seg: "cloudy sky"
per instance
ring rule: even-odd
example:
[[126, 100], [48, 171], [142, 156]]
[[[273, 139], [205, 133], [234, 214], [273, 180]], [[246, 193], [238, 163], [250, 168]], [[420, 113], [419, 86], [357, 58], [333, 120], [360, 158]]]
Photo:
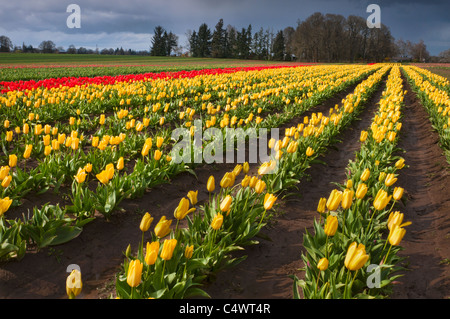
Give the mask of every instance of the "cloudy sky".
[[[380, 5], [381, 11], [381, 22], [389, 27], [394, 38], [416, 42], [423, 39], [430, 53], [436, 55], [450, 47], [450, 1], [446, 0], [392, 0], [307, 0], [133, 0], [114, 0], [104, 1], [82, 0], [17, 0], [13, 1], [2, 1], [0, 15], [0, 35], [7, 35], [15, 45], [30, 44], [36, 47], [44, 40], [52, 40], [56, 45], [66, 48], [70, 45], [95, 49], [124, 47], [124, 49], [149, 50], [153, 30], [155, 26], [160, 25], [178, 35], [180, 45], [185, 45], [187, 30], [197, 30], [201, 23], [206, 23], [212, 30], [221, 17], [226, 25], [230, 24], [238, 29], [252, 25], [252, 31], [271, 28], [275, 32], [289, 26], [296, 27], [299, 20], [303, 20], [315, 12], [339, 14], [344, 16], [357, 15], [366, 18], [371, 14], [366, 12], [367, 6], [372, 3]], [[77, 4], [81, 10], [81, 28], [69, 28], [66, 22], [71, 13], [66, 11], [69, 4]]]

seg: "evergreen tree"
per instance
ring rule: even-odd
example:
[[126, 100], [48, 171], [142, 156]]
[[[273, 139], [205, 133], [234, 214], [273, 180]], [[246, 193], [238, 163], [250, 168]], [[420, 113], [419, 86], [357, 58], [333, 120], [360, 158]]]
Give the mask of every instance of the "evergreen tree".
[[284, 60], [285, 50], [285, 42], [283, 34], [283, 31], [280, 30], [276, 35], [273, 45], [273, 59], [276, 60]]
[[201, 57], [210, 57], [211, 55], [211, 42], [212, 36], [211, 32], [206, 23], [203, 23], [199, 28], [197, 35], [197, 42], [198, 56]]
[[150, 53], [150, 55], [155, 56], [165, 56], [167, 52], [166, 47], [166, 43], [167, 33], [162, 26], [156, 26], [154, 30], [154, 34], [152, 40], [152, 47]]
[[211, 56], [214, 58], [221, 58], [225, 57], [226, 35], [226, 31], [223, 27], [224, 23], [223, 24], [223, 19], [220, 19], [218, 23], [217, 23], [215, 27], [215, 31], [213, 32], [211, 44]]

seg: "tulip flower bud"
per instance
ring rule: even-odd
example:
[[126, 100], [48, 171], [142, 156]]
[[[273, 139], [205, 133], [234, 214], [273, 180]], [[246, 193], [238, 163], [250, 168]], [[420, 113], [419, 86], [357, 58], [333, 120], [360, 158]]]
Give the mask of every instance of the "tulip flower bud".
[[367, 131], [361, 131], [360, 140], [360, 142], [363, 142], [367, 139], [368, 133]]
[[314, 150], [310, 147], [308, 147], [306, 151], [306, 155], [309, 157], [313, 155], [314, 154]]
[[318, 269], [322, 271], [324, 271], [328, 268], [329, 262], [327, 258], [321, 258], [318, 263], [317, 266]]
[[405, 160], [402, 158], [400, 159], [395, 163], [395, 167], [398, 169], [402, 169], [405, 165]]
[[213, 192], [215, 189], [215, 181], [214, 176], [211, 175], [208, 180], [207, 183], [207, 188], [208, 192]]
[[163, 260], [167, 261], [171, 259], [173, 255], [173, 253], [177, 243], [177, 240], [175, 239], [165, 239], [164, 242], [162, 250], [160, 256]]
[[140, 224], [140, 229], [142, 232], [146, 232], [149, 228], [154, 218], [147, 212], [146, 212], [142, 218]]
[[124, 158], [122, 157], [120, 157], [117, 163], [116, 167], [118, 170], [122, 170], [124, 167]]
[[265, 210], [270, 210], [273, 206], [273, 205], [277, 199], [277, 197], [272, 194], [266, 193], [265, 197], [264, 198], [264, 206]]
[[395, 225], [390, 231], [388, 238], [389, 243], [393, 246], [398, 246], [406, 233], [406, 229], [405, 229], [399, 225]]
[[323, 213], [325, 212], [327, 199], [325, 198], [321, 198], [319, 201], [317, 209], [318, 214], [319, 213]]
[[382, 189], [380, 189], [377, 194], [374, 200], [373, 204], [376, 210], [383, 210], [389, 202], [392, 196], [388, 196], [388, 193]]
[[186, 259], [191, 259], [193, 255], [194, 246], [192, 244], [191, 246], [187, 246], [185, 249], [185, 251], [184, 255]]
[[144, 260], [146, 264], [150, 266], [151, 265], [155, 264], [156, 261], [159, 253], [160, 245], [159, 241], [155, 241], [151, 243], [147, 242], [146, 249], [146, 254]]
[[160, 148], [162, 145], [164, 141], [164, 138], [163, 137], [159, 137], [158, 135], [156, 143], [157, 148]]
[[233, 198], [232, 199], [231, 195], [227, 195], [222, 201], [220, 205], [220, 210], [223, 212], [228, 212], [230, 209]]
[[244, 162], [243, 165], [243, 173], [246, 174], [248, 173], [249, 169], [249, 164], [248, 162]]
[[359, 183], [357, 189], [355, 196], [356, 198], [360, 199], [364, 198], [368, 190], [368, 188], [366, 184], [364, 183]]
[[8, 210], [12, 203], [12, 199], [8, 198], [10, 197], [6, 197], [2, 199], [0, 197], [0, 217]]
[[154, 154], [154, 158], [157, 162], [158, 161], [160, 160], [162, 156], [162, 152], [159, 150], [155, 150]]
[[342, 201], [341, 205], [343, 209], [348, 209], [351, 207], [353, 199], [354, 191], [349, 189], [345, 189], [342, 196]]
[[11, 131], [7, 131], [6, 134], [6, 140], [7, 142], [11, 142], [13, 138], [13, 132]]
[[338, 208], [342, 198], [342, 192], [335, 189], [331, 192], [326, 204], [328, 210], [330, 211], [334, 211]]
[[362, 182], [363, 181], [367, 181], [370, 176], [370, 171], [368, 168], [364, 170], [360, 178]]
[[266, 183], [262, 180], [258, 180], [256, 183], [255, 187], [255, 191], [257, 194], [261, 194], [264, 191], [266, 187]]
[[221, 213], [217, 213], [213, 219], [212, 223], [211, 221], [211, 226], [214, 230], [218, 230], [222, 225], [223, 221], [223, 215]]
[[394, 174], [390, 173], [391, 174], [387, 174], [385, 181], [385, 185], [388, 187], [393, 185], [397, 180], [397, 179]]
[[143, 265], [138, 259], [135, 259], [130, 262], [128, 266], [127, 277], [127, 282], [130, 287], [136, 287], [140, 284], [141, 280]]
[[12, 176], [11, 175], [7, 175], [3, 180], [1, 184], [1, 185], [3, 188], [7, 188], [12, 180]]
[[169, 234], [170, 232], [170, 226], [172, 222], [172, 220], [167, 220], [165, 216], [162, 216], [160, 220], [155, 227], [154, 231], [156, 236], [160, 238], [162, 238]]
[[16, 166], [17, 164], [17, 156], [14, 154], [10, 154], [9, 157], [9, 166], [12, 168]]
[[327, 236], [334, 236], [337, 230], [338, 226], [338, 220], [336, 216], [332, 215], [328, 215], [326, 221], [324, 228], [324, 231]]
[[197, 202], [198, 191], [189, 191], [187, 195], [187, 196], [189, 199], [192, 205], [195, 205]]
[[26, 144], [25, 150], [23, 156], [24, 159], [28, 159], [30, 156], [32, 151], [32, 147], [34, 147], [30, 144], [28, 144], [27, 146]]
[[404, 189], [400, 187], [395, 187], [394, 189], [393, 196], [394, 200], [398, 200], [397, 201], [401, 199], [403, 195], [404, 191]]
[[73, 299], [80, 294], [82, 289], [82, 285], [81, 274], [79, 270], [75, 269], [74, 268], [68, 277], [67, 276], [66, 283], [66, 291], [69, 298], [69, 299]]
[[77, 173], [74, 177], [77, 182], [78, 184], [79, 182], [79, 184], [84, 182], [86, 178], [86, 173], [84, 169], [80, 168], [79, 168]]

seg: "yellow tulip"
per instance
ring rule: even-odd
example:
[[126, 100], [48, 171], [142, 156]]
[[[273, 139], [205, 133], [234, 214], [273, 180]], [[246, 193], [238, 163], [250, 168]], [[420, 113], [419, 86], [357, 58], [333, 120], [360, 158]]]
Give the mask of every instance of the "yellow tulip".
[[367, 131], [361, 131], [360, 140], [360, 142], [363, 142], [367, 139], [368, 133]]
[[143, 265], [140, 260], [136, 259], [130, 262], [128, 266], [127, 277], [127, 282], [130, 287], [136, 287], [140, 284], [141, 280]]
[[10, 197], [6, 197], [2, 199], [0, 199], [0, 217], [8, 210], [12, 203], [12, 199], [8, 198]]
[[0, 180], [2, 180], [8, 175], [10, 171], [10, 167], [8, 166], [2, 166], [0, 169]]
[[90, 173], [92, 170], [92, 165], [93, 164], [90, 163], [86, 164], [84, 168], [87, 173]]
[[173, 253], [177, 243], [177, 240], [175, 239], [166, 239], [165, 241], [164, 239], [163, 247], [160, 256], [163, 260], [167, 261], [171, 259], [173, 255]]
[[146, 254], [144, 260], [147, 265], [152, 265], [156, 262], [160, 247], [160, 245], [159, 241], [155, 241], [151, 243], [147, 242], [146, 249]]
[[165, 216], [162, 216], [160, 220], [155, 227], [154, 231], [156, 236], [160, 238], [162, 238], [169, 234], [170, 232], [170, 226], [172, 222], [172, 220], [167, 220]]
[[34, 147], [30, 144], [28, 144], [27, 146], [26, 144], [25, 150], [23, 156], [24, 159], [28, 159], [30, 156], [32, 151], [32, 147]]
[[337, 230], [338, 226], [338, 220], [336, 216], [332, 215], [328, 215], [326, 221], [324, 228], [324, 231], [327, 236], [334, 236]]
[[313, 155], [314, 154], [314, 150], [310, 147], [308, 147], [306, 151], [306, 155], [309, 157]]
[[142, 232], [146, 232], [149, 228], [154, 218], [152, 217], [150, 213], [146, 212], [142, 218], [140, 224], [140, 229]]
[[241, 164], [237, 164], [233, 170], [234, 171], [232, 171], [235, 176], [238, 176], [240, 173], [242, 169], [242, 165]]
[[353, 199], [354, 191], [349, 189], [345, 189], [342, 196], [342, 200], [341, 205], [343, 209], [347, 209], [351, 207]]
[[183, 197], [180, 201], [178, 205], [174, 211], [174, 217], [179, 220], [183, 219], [187, 216], [186, 215], [195, 210], [195, 208], [189, 209], [189, 201], [187, 198]]
[[193, 255], [194, 246], [192, 244], [191, 246], [187, 246], [185, 249], [185, 251], [184, 255], [186, 259], [191, 259]]
[[96, 177], [101, 183], [106, 185], [109, 182], [108, 173], [104, 170], [102, 171], [98, 174], [96, 174]]
[[17, 162], [17, 156], [14, 154], [10, 154], [9, 157], [9, 166], [12, 168], [16, 166]]
[[158, 161], [160, 160], [162, 156], [162, 152], [159, 150], [155, 150], [154, 154], [154, 158], [157, 162]]
[[319, 213], [323, 213], [325, 212], [327, 199], [325, 198], [320, 198], [317, 209], [318, 214]]
[[341, 202], [342, 198], [342, 192], [335, 189], [331, 192], [326, 204], [328, 210], [331, 211], [336, 211], [339, 206]]
[[250, 180], [249, 185], [250, 188], [254, 188], [259, 179], [255, 176], [252, 176]]
[[388, 196], [388, 193], [382, 189], [380, 189], [377, 194], [374, 200], [373, 204], [376, 210], [383, 210], [389, 202], [392, 196], [393, 195]]
[[327, 258], [321, 258], [318, 263], [317, 266], [318, 269], [322, 271], [324, 271], [328, 268], [329, 262]]
[[357, 189], [355, 196], [356, 198], [360, 199], [364, 198], [368, 190], [368, 188], [366, 184], [364, 183], [359, 183]]
[[7, 188], [10, 184], [11, 180], [12, 182], [12, 177], [13, 176], [9, 175], [5, 177], [2, 182], [1, 185], [3, 188]]
[[367, 181], [370, 176], [370, 171], [368, 168], [364, 170], [360, 178], [362, 182], [363, 181]]
[[141, 152], [142, 156], [147, 156], [151, 148], [151, 145], [150, 145], [146, 143], [145, 143]]
[[249, 170], [250, 166], [249, 168], [249, 164], [248, 162], [244, 162], [242, 167], [244, 175], [245, 174], [247, 174]]
[[161, 137], [158, 136], [156, 140], [156, 144], [157, 148], [160, 148], [162, 145], [164, 141], [164, 139], [165, 138]]
[[223, 215], [221, 213], [217, 213], [213, 219], [211, 226], [214, 230], [218, 230], [222, 225], [223, 221]]
[[211, 175], [208, 179], [207, 184], [207, 188], [208, 192], [213, 192], [215, 189], [215, 181], [214, 176]]
[[79, 270], [75, 269], [73, 269], [69, 275], [66, 280], [66, 290], [67, 294], [70, 299], [73, 299], [81, 293], [82, 289], [82, 283], [81, 274]]
[[191, 203], [191, 205], [195, 205], [197, 202], [198, 191], [189, 191], [187, 195], [187, 196], [189, 199]]
[[122, 170], [124, 167], [124, 158], [122, 157], [120, 157], [116, 165], [116, 167], [118, 170]]
[[394, 225], [393, 227], [390, 231], [388, 238], [389, 243], [393, 246], [398, 246], [406, 233], [406, 229], [405, 229], [402, 227], [411, 223], [409, 222], [402, 225]]
[[389, 173], [391, 174], [387, 174], [385, 181], [385, 185], [388, 187], [394, 184], [397, 180], [397, 179], [393, 173]]
[[270, 210], [273, 206], [273, 205], [277, 199], [277, 197], [272, 194], [266, 193], [265, 197], [264, 198], [264, 206], [265, 210]]
[[228, 195], [221, 201], [220, 206], [220, 210], [223, 212], [228, 212], [231, 206], [231, 205], [233, 198], [232, 199], [231, 195]]
[[395, 163], [395, 167], [398, 169], [402, 169], [405, 165], [405, 160], [402, 158], [400, 159]]
[[398, 201], [399, 200], [402, 198], [404, 191], [404, 189], [400, 187], [395, 187], [393, 193], [393, 198]]
[[266, 183], [262, 180], [258, 180], [256, 183], [255, 187], [254, 189], [257, 194], [261, 194], [264, 191], [266, 187]]
[[84, 182], [86, 178], [86, 174], [87, 175], [85, 170], [81, 168], [79, 168], [77, 173], [74, 177], [77, 183], [79, 184]]
[[11, 142], [13, 138], [13, 132], [11, 131], [7, 131], [6, 134], [6, 140], [7, 142]]
[[366, 254], [365, 247], [362, 243], [358, 245], [355, 241], [349, 247], [347, 251], [346, 257], [344, 263], [347, 269], [354, 271], [358, 270], [363, 267], [369, 258], [369, 254]]
[[392, 230], [394, 226], [402, 224], [404, 216], [404, 214], [399, 212], [400, 211], [394, 211], [396, 212], [391, 212], [388, 218], [387, 225], [387, 226], [389, 230]]

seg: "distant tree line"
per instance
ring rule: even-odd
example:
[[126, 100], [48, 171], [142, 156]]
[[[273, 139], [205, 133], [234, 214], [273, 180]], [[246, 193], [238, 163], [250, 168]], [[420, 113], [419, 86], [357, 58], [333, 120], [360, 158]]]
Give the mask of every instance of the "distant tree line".
[[149, 50], [137, 51], [120, 48], [99, 49], [93, 50], [82, 47], [78, 48], [71, 44], [67, 50], [57, 46], [51, 41], [42, 41], [38, 48], [34, 48], [30, 45], [14, 46], [7, 36], [0, 36], [0, 52], [20, 51], [25, 52], [84, 54], [175, 56], [186, 55], [197, 57], [228, 58], [285, 61], [320, 62], [363, 62], [403, 61], [438, 62], [450, 62], [450, 49], [442, 52], [436, 57], [431, 57], [422, 39], [417, 43], [401, 40], [395, 40], [388, 27], [382, 24], [380, 28], [369, 28], [364, 18], [352, 15], [346, 17], [336, 14], [323, 14], [318, 12], [311, 15], [303, 21], [298, 20], [296, 28], [289, 26], [281, 30], [265, 29], [261, 28], [254, 33], [251, 24], [246, 27], [239, 29], [231, 25], [225, 25], [223, 19], [219, 20], [212, 31], [205, 22], [195, 30], [186, 30], [187, 42], [186, 47], [180, 46], [178, 36], [171, 31], [167, 31], [161, 26], [155, 26]]

